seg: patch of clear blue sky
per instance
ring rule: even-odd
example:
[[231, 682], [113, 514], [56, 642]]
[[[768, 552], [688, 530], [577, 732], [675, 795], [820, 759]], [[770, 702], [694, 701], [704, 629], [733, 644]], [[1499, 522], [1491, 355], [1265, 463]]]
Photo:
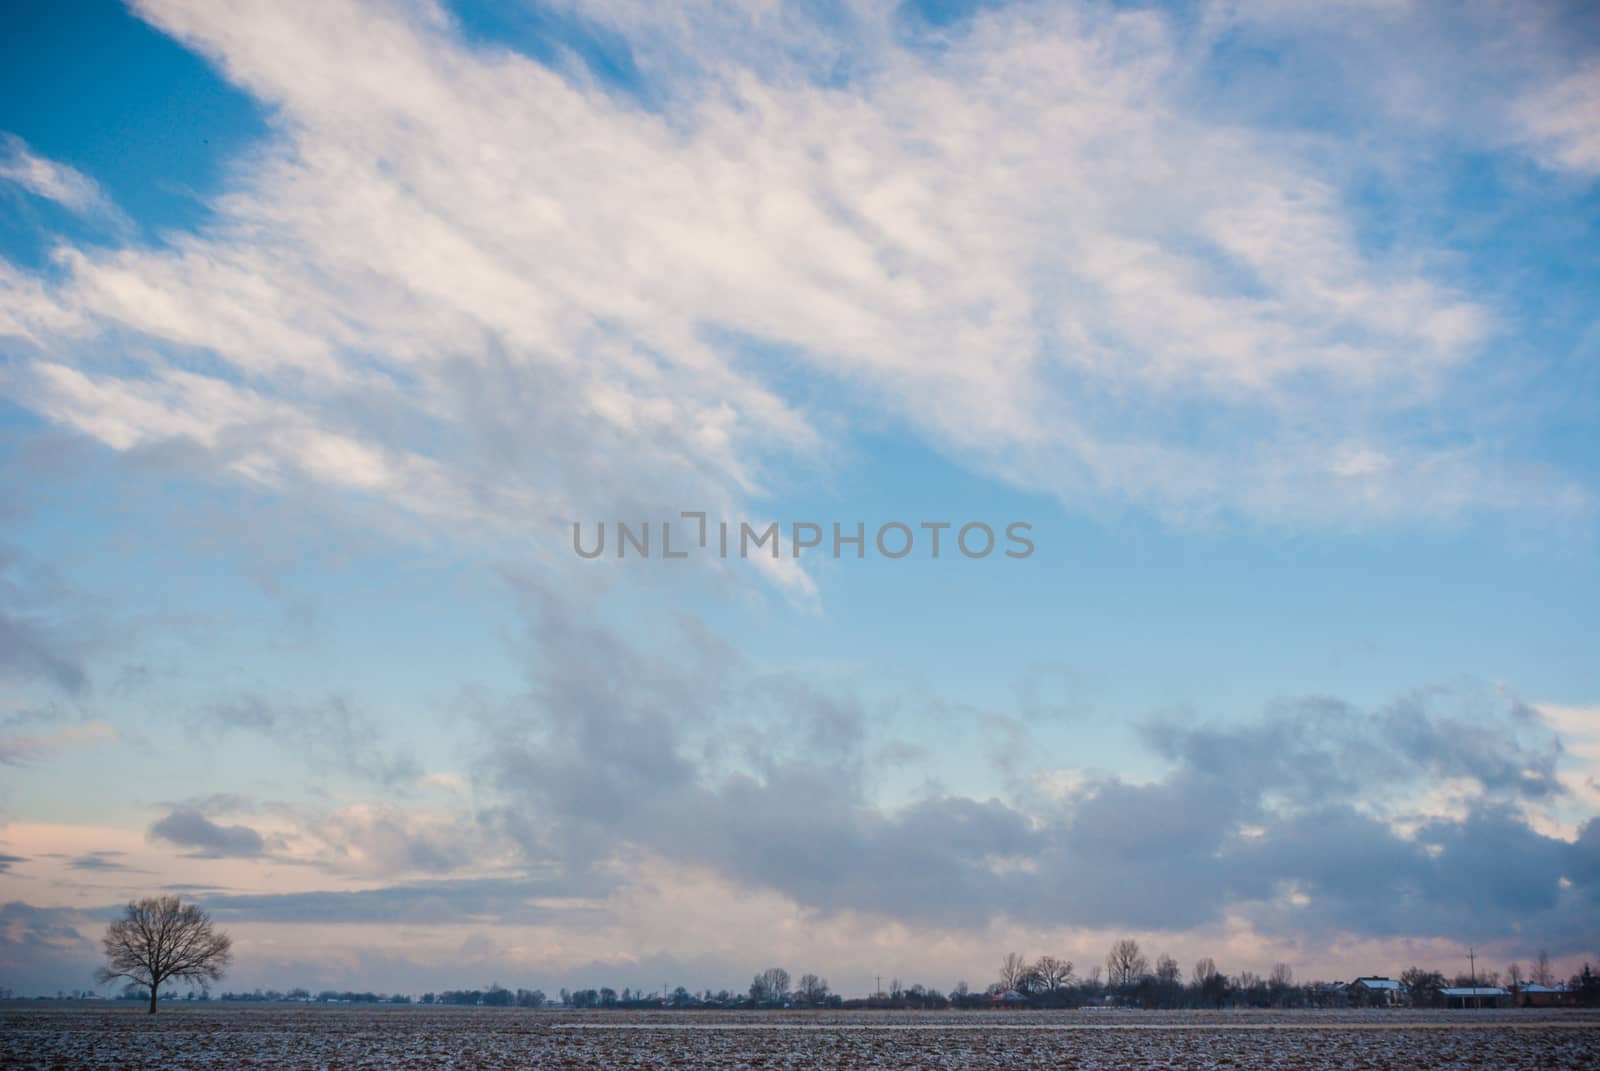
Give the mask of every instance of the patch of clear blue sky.
[[1592, 546], [1582, 539], [1519, 547], [1495, 521], [1378, 531], [1299, 533], [1223, 521], [1211, 529], [1178, 529], [1138, 512], [1086, 515], [958, 468], [904, 435], [855, 443], [858, 460], [840, 471], [835, 497], [785, 496], [783, 514], [824, 518], [1033, 520], [1038, 551], [1031, 560], [846, 562], [823, 569], [826, 626], [785, 621], [777, 652], [878, 651], [916, 666], [942, 693], [975, 702], [1007, 693], [1019, 668], [1038, 662], [1065, 662], [1099, 684], [1101, 712], [1125, 716], [1181, 704], [1212, 714], [1251, 713], [1272, 696], [1330, 692], [1360, 702], [1377, 702], [1409, 687], [1470, 674], [1576, 697], [1600, 688], [1600, 675], [1580, 657], [1584, 625], [1597, 592]]
[[[219, 190], [230, 164], [267, 131], [266, 116], [252, 99], [223, 80], [203, 58], [143, 22], [114, 0], [76, 0], [70, 4], [22, 0], [0, 5], [0, 130], [19, 136], [41, 155], [70, 165], [96, 179], [112, 200], [140, 227], [140, 240], [155, 241], [165, 231], [191, 229], [208, 219], [207, 198]], [[0, 253], [16, 262], [35, 267], [48, 249], [48, 234], [57, 228], [70, 235], [82, 224], [34, 202], [26, 215], [0, 209]]]
[[[1538, 436], [1532, 445], [1539, 457], [1585, 479], [1591, 488], [1600, 480], [1600, 323], [1594, 310], [1600, 309], [1600, 188], [1593, 182], [1541, 173], [1530, 163], [1488, 155], [1463, 153], [1444, 158], [1434, 172], [1439, 186], [1435, 197], [1418, 199], [1437, 214], [1417, 223], [1459, 258], [1440, 266], [1442, 275], [1487, 303], [1498, 324], [1483, 353], [1486, 373], [1475, 378], [1499, 395], [1483, 410], [1491, 414], [1537, 415]], [[1514, 379], [1519, 383], [1516, 395], [1508, 398], [1504, 387]], [[1384, 216], [1379, 205], [1367, 218]]]
[[[507, 638], [514, 629], [509, 594], [480, 563], [368, 536], [357, 526], [263, 491], [172, 475], [160, 465], [95, 449], [32, 496], [29, 513], [6, 537], [33, 559], [49, 563], [77, 595], [104, 611], [97, 619], [91, 690], [73, 700], [89, 716], [109, 718], [158, 771], [159, 798], [125, 799], [126, 782], [114, 776], [83, 781], [81, 805], [150, 805], [227, 785], [262, 798], [296, 798], [307, 785], [304, 755], [297, 750], [297, 709], [340, 699], [376, 727], [383, 747], [412, 751], [426, 770], [453, 769], [470, 734], [454, 701], [469, 686], [500, 698], [526, 686]], [[192, 730], [209, 719], [213, 704], [261, 701], [284, 716], [276, 742], [248, 733], [214, 739]], [[36, 816], [55, 813], [51, 780], [18, 776], [9, 803], [37, 806]], [[349, 780], [332, 761], [311, 782], [317, 792], [349, 790]], [[90, 770], [110, 760], [91, 748], [62, 760]]]

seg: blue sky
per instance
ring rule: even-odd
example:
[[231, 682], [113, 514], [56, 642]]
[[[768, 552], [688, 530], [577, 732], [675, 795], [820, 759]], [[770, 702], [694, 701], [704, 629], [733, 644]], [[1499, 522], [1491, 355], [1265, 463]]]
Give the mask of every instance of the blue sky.
[[[685, 5], [483, 3], [268, 11], [157, 0], [135, 5], [10, 5], [0, 21], [0, 846], [5, 972], [45, 988], [84, 985], [106, 908], [167, 884], [193, 891], [239, 935], [241, 981], [415, 988], [502, 981], [726, 985], [771, 961], [865, 980], [881, 962], [932, 985], [979, 979], [1012, 945], [1092, 964], [1121, 933], [1237, 971], [1285, 960], [1329, 976], [1449, 959], [1467, 941], [1505, 957], [1600, 955], [1600, 671], [1595, 507], [1600, 460], [1600, 21], [1582, 5], [1474, 6], [1451, 18], [1417, 5]], [[576, 559], [571, 524], [668, 519], [693, 508], [753, 521], [1032, 523], [1032, 557], [667, 562]], [[1311, 865], [1298, 839], [1317, 828], [1350, 831], [1325, 865]], [[1526, 860], [1525, 886], [1484, 891], [1486, 859]], [[1386, 882], [1393, 910], [1362, 918], [1355, 890]]]

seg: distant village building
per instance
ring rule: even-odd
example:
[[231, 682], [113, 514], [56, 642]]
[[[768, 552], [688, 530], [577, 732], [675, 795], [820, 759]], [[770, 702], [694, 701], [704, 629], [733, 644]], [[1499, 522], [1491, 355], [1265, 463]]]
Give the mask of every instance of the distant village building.
[[1570, 1006], [1576, 1004], [1576, 995], [1563, 986], [1545, 986], [1530, 982], [1512, 987], [1513, 1004], [1518, 1007], [1537, 1007]]
[[1312, 1001], [1316, 1006], [1326, 1008], [1336, 1008], [1348, 1006], [1350, 998], [1348, 984], [1342, 981], [1336, 981], [1328, 983], [1323, 983], [1315, 987], [1312, 991]]
[[997, 1008], [1013, 1008], [1024, 1007], [1028, 1005], [1028, 1000], [1026, 996], [1014, 989], [1009, 989], [991, 996], [991, 1006]]
[[1350, 1002], [1371, 1005], [1396, 1006], [1404, 1002], [1405, 988], [1399, 981], [1382, 976], [1370, 976], [1355, 979], [1346, 989]]
[[1440, 990], [1441, 996], [1445, 999], [1447, 1008], [1496, 1008], [1506, 1006], [1509, 1002], [1511, 994], [1504, 988], [1497, 986], [1469, 986], [1467, 987], [1448, 987]]

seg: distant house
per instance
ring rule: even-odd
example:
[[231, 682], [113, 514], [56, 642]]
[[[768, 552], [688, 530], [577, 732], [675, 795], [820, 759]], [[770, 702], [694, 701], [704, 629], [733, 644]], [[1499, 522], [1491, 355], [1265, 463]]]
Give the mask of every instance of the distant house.
[[1009, 989], [991, 996], [990, 1002], [991, 1006], [997, 1008], [1015, 1008], [1027, 1006], [1029, 999], [1015, 989]]
[[1471, 986], [1467, 987], [1448, 987], [1440, 990], [1441, 996], [1445, 999], [1447, 1008], [1496, 1008], [1506, 1006], [1511, 995], [1506, 989], [1496, 986]]
[[1537, 1007], [1568, 1006], [1576, 1004], [1576, 994], [1569, 991], [1563, 986], [1545, 986], [1530, 982], [1512, 987], [1513, 1004], [1518, 1007]]
[[1345, 989], [1352, 1003], [1371, 1005], [1395, 1006], [1403, 1002], [1405, 995], [1405, 987], [1398, 981], [1382, 976], [1369, 976], [1355, 979]]
[[1341, 980], [1328, 983], [1323, 983], [1315, 987], [1311, 994], [1313, 1003], [1318, 1007], [1331, 1008], [1344, 1007], [1348, 1005], [1350, 1000], [1349, 988], [1347, 984]]

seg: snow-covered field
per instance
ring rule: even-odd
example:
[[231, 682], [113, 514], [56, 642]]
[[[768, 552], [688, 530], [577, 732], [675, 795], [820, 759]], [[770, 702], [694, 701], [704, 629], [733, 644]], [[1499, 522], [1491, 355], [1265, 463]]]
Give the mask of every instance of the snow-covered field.
[[1600, 1014], [1578, 1011], [1203, 1013], [1075, 1012], [1033, 1013], [589, 1013], [480, 1009], [171, 1005], [152, 1020], [135, 1005], [0, 1005], [0, 1068], [369, 1069], [576, 1067], [635, 1068], [1098, 1068], [1358, 1069], [1600, 1069]]

